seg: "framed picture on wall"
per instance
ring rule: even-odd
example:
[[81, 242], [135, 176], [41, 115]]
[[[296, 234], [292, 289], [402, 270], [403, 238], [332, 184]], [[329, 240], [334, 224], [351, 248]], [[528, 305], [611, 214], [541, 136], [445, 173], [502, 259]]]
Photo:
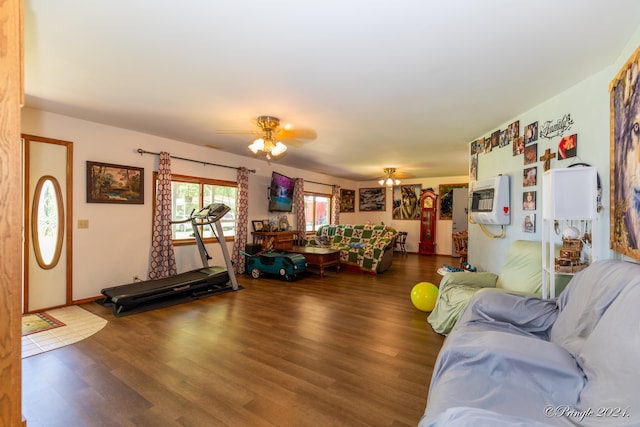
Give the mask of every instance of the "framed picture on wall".
[[421, 184], [415, 184], [413, 185], [403, 185], [393, 186], [393, 213], [392, 218], [395, 220], [419, 220], [420, 216], [420, 209], [419, 202], [421, 191]]
[[453, 190], [456, 188], [467, 188], [469, 184], [465, 183], [460, 184], [443, 184], [439, 186], [440, 210], [439, 215], [439, 219], [444, 220], [451, 220], [453, 216]]
[[355, 212], [355, 190], [341, 189], [340, 192], [340, 213], [350, 213]]
[[359, 189], [359, 211], [385, 211], [386, 203], [386, 187], [377, 187], [373, 188], [363, 188]]
[[537, 162], [537, 144], [529, 144], [531, 145], [526, 145], [524, 149], [524, 165], [528, 165]]
[[126, 166], [99, 162], [86, 161], [86, 199], [87, 203], [106, 203], [129, 204], [144, 204], [144, 169], [139, 167]]
[[520, 125], [519, 120], [510, 123], [507, 130], [508, 132], [508, 141], [510, 142], [514, 142], [518, 137], [520, 133]]
[[527, 191], [523, 193], [523, 202], [522, 209], [525, 210], [536, 210], [536, 191]]
[[640, 260], [640, 204], [638, 200], [640, 192], [640, 178], [637, 171], [640, 167], [640, 141], [638, 137], [638, 118], [640, 114], [640, 81], [637, 71], [640, 66], [640, 48], [638, 48], [625, 64], [610, 84], [610, 157], [611, 161], [610, 178], [610, 239], [611, 249], [629, 257]]
[[519, 136], [514, 140], [513, 145], [513, 156], [519, 155], [524, 153], [524, 149], [525, 145], [523, 136]]
[[478, 155], [476, 155], [471, 158], [470, 165], [470, 170], [469, 175], [470, 181], [475, 181], [477, 180], [478, 168]]
[[525, 131], [525, 137], [524, 142], [526, 146], [530, 143], [537, 141], [538, 137], [538, 123], [537, 121], [535, 122], [530, 124], [526, 126]]
[[566, 136], [561, 139], [558, 146], [558, 159], [562, 160], [574, 157], [576, 157], [577, 153], [577, 133], [572, 135]]
[[523, 172], [523, 187], [533, 186], [537, 185], [537, 168], [538, 167], [534, 166], [533, 167], [525, 168]]
[[523, 216], [523, 220], [522, 231], [528, 233], [535, 233], [536, 227], [536, 215], [533, 213], [528, 213]]

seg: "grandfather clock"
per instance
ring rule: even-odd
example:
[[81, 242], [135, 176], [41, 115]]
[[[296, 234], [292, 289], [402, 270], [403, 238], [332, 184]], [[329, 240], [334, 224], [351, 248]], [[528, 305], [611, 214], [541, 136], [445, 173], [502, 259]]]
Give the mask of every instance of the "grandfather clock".
[[436, 212], [438, 195], [430, 190], [426, 190], [421, 193], [420, 202], [421, 209], [420, 218], [420, 229], [419, 254], [430, 255], [435, 255], [435, 251], [436, 245], [435, 241], [436, 229]]

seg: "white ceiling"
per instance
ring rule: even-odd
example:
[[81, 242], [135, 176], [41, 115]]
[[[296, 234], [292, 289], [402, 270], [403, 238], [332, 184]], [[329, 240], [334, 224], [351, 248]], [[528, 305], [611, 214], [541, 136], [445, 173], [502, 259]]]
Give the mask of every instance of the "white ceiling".
[[468, 141], [483, 135], [547, 99], [612, 64], [639, 25], [640, 0], [322, 0], [239, 0], [227, 1], [205, 0], [25, 0], [25, 83], [27, 106], [200, 145], [212, 145], [223, 151], [252, 156], [246, 147], [252, 136], [216, 134], [217, 129], [251, 129], [256, 115], [273, 115], [294, 126], [316, 129], [318, 139], [290, 149], [279, 163], [358, 181], [378, 178], [384, 167], [396, 167], [399, 172], [418, 178], [466, 175], [468, 162]]

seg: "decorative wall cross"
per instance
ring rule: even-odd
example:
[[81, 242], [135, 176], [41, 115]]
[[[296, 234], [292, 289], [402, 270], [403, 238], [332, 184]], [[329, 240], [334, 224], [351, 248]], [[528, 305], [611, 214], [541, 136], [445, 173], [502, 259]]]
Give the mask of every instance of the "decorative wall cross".
[[540, 161], [544, 161], [544, 171], [546, 171], [550, 169], [550, 161], [551, 159], [556, 157], [556, 153], [551, 153], [549, 148], [548, 147], [545, 151], [544, 155], [539, 158]]

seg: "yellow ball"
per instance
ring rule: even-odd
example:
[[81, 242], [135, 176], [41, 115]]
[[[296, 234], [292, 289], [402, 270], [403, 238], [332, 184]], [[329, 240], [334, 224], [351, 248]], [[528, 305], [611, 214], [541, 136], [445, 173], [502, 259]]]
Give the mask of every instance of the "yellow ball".
[[438, 294], [438, 288], [434, 284], [427, 282], [420, 282], [413, 287], [411, 293], [411, 300], [414, 306], [419, 310], [426, 312], [432, 311], [435, 306]]

